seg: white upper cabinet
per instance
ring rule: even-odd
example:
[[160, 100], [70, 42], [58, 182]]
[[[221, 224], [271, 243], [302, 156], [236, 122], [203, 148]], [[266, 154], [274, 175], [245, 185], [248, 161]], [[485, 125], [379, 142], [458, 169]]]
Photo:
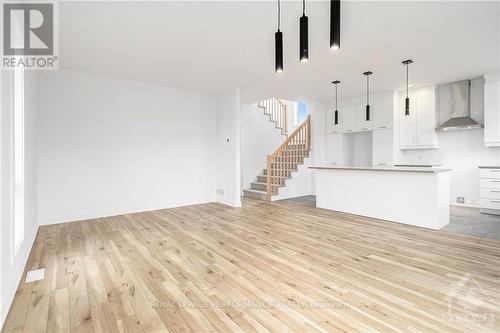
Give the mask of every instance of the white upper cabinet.
[[372, 106], [370, 106], [370, 119], [368, 122], [366, 119], [366, 104], [357, 104], [356, 107], [356, 112], [357, 116], [356, 123], [357, 123], [356, 130], [359, 131], [369, 131], [372, 129], [373, 123], [372, 121], [373, 117], [373, 113], [374, 111]]
[[417, 123], [416, 119], [417, 115], [417, 102], [416, 98], [414, 94], [410, 94], [410, 111], [408, 116], [405, 116], [405, 101], [406, 95], [400, 98], [399, 109], [399, 115], [400, 119], [399, 126], [399, 143], [400, 147], [408, 147], [415, 146], [417, 143], [416, 135], [417, 137]]
[[372, 103], [372, 108], [373, 130], [385, 129], [389, 129], [393, 128], [393, 101], [392, 94], [382, 99], [377, 100]]
[[342, 128], [344, 133], [347, 133], [356, 131], [358, 126], [357, 125], [357, 105], [349, 105], [351, 106], [346, 106], [342, 107]]
[[485, 75], [484, 96], [484, 141], [486, 147], [496, 147], [500, 146], [500, 73]]
[[[342, 101], [341, 119], [342, 133], [388, 129], [393, 128], [393, 93], [386, 93], [374, 94], [370, 100], [370, 120], [366, 121], [366, 97], [362, 96]], [[336, 133], [340, 133], [338, 130]]]
[[400, 149], [421, 149], [438, 148], [437, 134], [436, 129], [436, 109], [435, 86], [413, 90], [410, 95], [410, 116], [405, 116], [405, 102], [406, 94], [400, 94], [399, 123], [399, 143]]
[[339, 124], [335, 125], [334, 120], [334, 114], [335, 110], [331, 107], [327, 112], [327, 129], [328, 133], [342, 133], [342, 123], [343, 125], [342, 116], [342, 111], [340, 107], [338, 110], [338, 123]]

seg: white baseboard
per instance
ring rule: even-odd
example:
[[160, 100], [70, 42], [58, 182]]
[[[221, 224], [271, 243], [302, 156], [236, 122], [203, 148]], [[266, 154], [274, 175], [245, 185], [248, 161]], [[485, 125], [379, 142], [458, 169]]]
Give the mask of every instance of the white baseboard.
[[208, 203], [214, 202], [213, 198], [208, 199], [180, 202], [167, 202], [162, 204], [137, 206], [123, 209], [119, 209], [101, 210], [89, 212], [78, 212], [70, 215], [49, 217], [43, 217], [39, 218], [39, 225], [47, 225], [71, 222], [107, 217], [129, 214], [151, 211], [164, 209]]
[[228, 206], [237, 208], [242, 206], [241, 201], [241, 197], [238, 197], [238, 199], [233, 201], [224, 199], [225, 198], [219, 197], [217, 198], [217, 202]]
[[480, 207], [476, 204], [477, 205], [469, 204], [462, 204], [454, 202], [450, 202], [450, 205], [454, 206], [463, 207], [475, 208], [479, 208]]

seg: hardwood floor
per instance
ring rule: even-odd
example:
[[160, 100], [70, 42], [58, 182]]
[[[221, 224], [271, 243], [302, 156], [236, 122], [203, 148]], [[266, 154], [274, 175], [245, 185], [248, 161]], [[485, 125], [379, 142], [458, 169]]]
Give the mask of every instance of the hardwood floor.
[[45, 268], [45, 280], [20, 285], [3, 331], [46, 332], [233, 332], [310, 332], [500, 332], [500, 241], [450, 234], [327, 211], [290, 202], [267, 202], [244, 199], [244, 208], [234, 209], [215, 203], [40, 227], [26, 270]]

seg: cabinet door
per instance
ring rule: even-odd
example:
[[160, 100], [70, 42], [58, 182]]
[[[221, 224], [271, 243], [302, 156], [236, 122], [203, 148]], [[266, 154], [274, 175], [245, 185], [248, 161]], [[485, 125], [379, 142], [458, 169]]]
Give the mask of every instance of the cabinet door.
[[373, 105], [370, 105], [370, 119], [368, 122], [366, 119], [366, 105], [364, 104], [358, 104], [357, 107], [356, 111], [357, 115], [357, 131], [368, 131], [372, 129], [373, 124], [372, 123], [374, 109], [373, 111]]
[[381, 129], [372, 132], [372, 158], [373, 166], [393, 166], [393, 129]]
[[326, 148], [327, 146], [326, 156], [326, 160], [328, 165], [343, 165], [343, 134], [337, 133], [327, 135]]
[[416, 95], [417, 103], [417, 134], [416, 143], [418, 146], [429, 147], [429, 148], [437, 146], [436, 119], [436, 109], [435, 90], [433, 86], [429, 88], [425, 88], [419, 89]]
[[417, 100], [414, 95], [410, 95], [410, 112], [408, 116], [405, 115], [405, 100], [406, 96], [400, 97], [399, 118], [399, 143], [400, 147], [413, 147], [417, 144], [416, 139], [417, 133]]
[[336, 126], [334, 123], [334, 109], [331, 109], [327, 111], [327, 129], [328, 133], [342, 133], [342, 113], [340, 108], [339, 107], [338, 114], [338, 123]]
[[393, 128], [393, 102], [392, 98], [385, 98], [378, 101], [373, 101], [373, 110], [372, 114], [373, 122], [373, 130], [384, 129], [389, 129]]
[[492, 82], [490, 83], [485, 83], [484, 88], [484, 141], [486, 146], [500, 146], [500, 82]]
[[350, 105], [352, 106], [348, 106], [342, 107], [343, 112], [342, 113], [343, 115], [342, 120], [343, 120], [342, 124], [343, 132], [346, 133], [356, 131], [357, 124], [356, 121], [357, 117], [356, 116], [356, 105]]

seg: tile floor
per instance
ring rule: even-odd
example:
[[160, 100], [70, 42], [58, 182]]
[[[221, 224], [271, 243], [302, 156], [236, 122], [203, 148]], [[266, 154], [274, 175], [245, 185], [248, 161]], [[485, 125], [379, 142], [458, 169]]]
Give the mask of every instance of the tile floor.
[[467, 234], [482, 237], [493, 239], [500, 240], [500, 215], [486, 214], [481, 214], [478, 208], [465, 207], [459, 206], [450, 206], [450, 224], [440, 230], [455, 233]]

